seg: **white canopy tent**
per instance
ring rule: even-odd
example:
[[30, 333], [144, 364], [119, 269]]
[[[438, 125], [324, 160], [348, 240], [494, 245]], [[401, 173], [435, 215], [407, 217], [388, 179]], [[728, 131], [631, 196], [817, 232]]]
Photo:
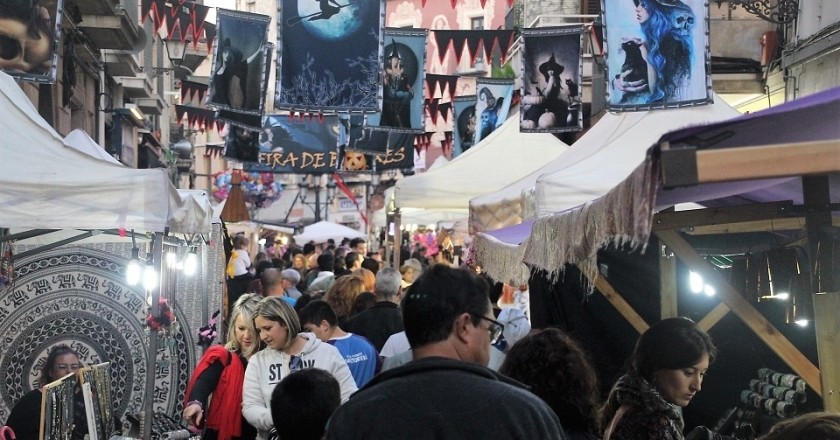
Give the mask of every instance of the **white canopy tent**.
[[[499, 191], [472, 200], [470, 205], [471, 225], [475, 230], [489, 231], [494, 229], [511, 227], [523, 221], [581, 206], [604, 195], [630, 175], [645, 159], [648, 150], [665, 133], [686, 127], [727, 120], [740, 114], [716, 95], [714, 104], [702, 106], [642, 112], [608, 113], [573, 145], [567, 152], [535, 172]], [[490, 275], [499, 280], [514, 280], [518, 283], [527, 281], [529, 272], [522, 263], [526, 246], [518, 238], [516, 243], [501, 241], [487, 234], [478, 234], [475, 240], [477, 260]], [[503, 213], [524, 213], [520, 218], [513, 215], [504, 219]], [[518, 227], [516, 236], [527, 238], [528, 234], [523, 235], [524, 229]], [[496, 217], [487, 214], [496, 212]]]
[[316, 243], [323, 243], [330, 239], [332, 239], [338, 243], [344, 238], [364, 238], [367, 236], [363, 233], [345, 226], [327, 221], [322, 221], [306, 226], [301, 234], [294, 235], [295, 243], [302, 244], [312, 241]]
[[3, 135], [0, 157], [4, 170], [0, 175], [0, 206], [3, 227], [14, 227], [66, 229], [111, 229], [120, 228], [147, 231], [164, 231], [169, 223], [171, 213], [182, 204], [180, 197], [163, 169], [136, 170], [95, 158], [68, 146], [63, 139], [40, 115], [14, 80], [5, 73], [0, 73], [0, 106], [4, 115], [0, 120], [0, 131]]
[[469, 150], [443, 166], [399, 181], [395, 187], [394, 201], [396, 208], [452, 209], [467, 210], [470, 199], [500, 189], [564, 152], [569, 147], [551, 134], [543, 133], [519, 133], [519, 119], [515, 114], [490, 135]]
[[552, 213], [580, 204], [604, 194], [630, 173], [644, 158], [648, 148], [667, 132], [689, 126], [724, 120], [738, 115], [737, 111], [715, 96], [715, 103], [710, 105], [658, 111], [614, 113], [607, 113], [591, 128], [565, 153], [526, 176], [497, 191], [481, 195], [470, 200], [470, 226], [473, 231], [487, 231], [517, 224], [525, 220]]

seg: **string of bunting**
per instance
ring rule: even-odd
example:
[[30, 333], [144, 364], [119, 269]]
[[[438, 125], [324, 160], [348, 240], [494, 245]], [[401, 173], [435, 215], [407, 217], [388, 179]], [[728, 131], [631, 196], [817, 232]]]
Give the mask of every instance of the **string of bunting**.
[[208, 144], [205, 147], [204, 157], [221, 158], [224, 152], [224, 144]]
[[[451, 7], [454, 9], [456, 7], [457, 3], [458, 0], [450, 0]], [[486, 7], [487, 0], [480, 0], [481, 7], [484, 8]], [[507, 4], [510, 8], [515, 0], [507, 0]], [[421, 4], [424, 8], [428, 0], [421, 0]]]
[[471, 61], [474, 65], [476, 57], [479, 53], [479, 48], [483, 48], [484, 59], [490, 59], [493, 50], [496, 46], [501, 54], [501, 63], [504, 65], [515, 36], [515, 30], [510, 30], [500, 29], [498, 30], [433, 30], [434, 37], [438, 45], [440, 62], [442, 63], [451, 44], [454, 49], [456, 62], [460, 63], [464, 47], [466, 47]]
[[453, 131], [444, 131], [444, 139], [441, 143], [442, 150], [445, 155], [451, 155], [452, 148], [453, 144]]
[[145, 23], [148, 19], [152, 19], [154, 33], [158, 33], [160, 27], [165, 27], [168, 35], [173, 36], [177, 33], [179, 41], [184, 42], [190, 37], [195, 48], [205, 30], [205, 21], [209, 12], [209, 7], [192, 1], [180, 0], [141, 0], [141, 22]]
[[415, 148], [418, 153], [430, 147], [432, 137], [436, 132], [426, 132], [423, 134], [419, 134], [415, 136]]
[[452, 109], [452, 103], [450, 102], [441, 103], [441, 98], [435, 98], [431, 99], [425, 99], [425, 107], [428, 113], [432, 120], [433, 124], [437, 124], [438, 118], [442, 116], [444, 123], [448, 122], [448, 118], [450, 113]]
[[192, 81], [184, 80], [181, 84], [181, 102], [185, 104], [196, 105], [200, 105], [203, 103], [209, 87], [208, 85]]
[[176, 105], [176, 114], [177, 120], [180, 124], [185, 118], [190, 127], [195, 128], [202, 132], [206, 130], [215, 124], [217, 131], [221, 131], [224, 127], [224, 123], [221, 121], [217, 121], [214, 117], [214, 110], [181, 105]]
[[456, 92], [456, 86], [459, 76], [453, 75], [440, 75], [427, 73], [425, 76], [426, 89], [428, 92], [428, 98], [434, 98], [439, 90], [441, 94], [441, 98], [447, 98], [451, 101]]

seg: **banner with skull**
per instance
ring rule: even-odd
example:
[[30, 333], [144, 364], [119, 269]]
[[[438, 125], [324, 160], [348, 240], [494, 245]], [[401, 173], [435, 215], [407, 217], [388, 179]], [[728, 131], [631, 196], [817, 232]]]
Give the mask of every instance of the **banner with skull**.
[[[61, 22], [63, 7], [63, 0], [35, 0], [31, 1], [0, 1], [0, 54], [0, 70], [21, 80], [52, 84], [56, 82], [58, 53], [57, 49], [61, 35]], [[70, 63], [75, 66], [74, 58], [65, 58], [64, 64]], [[64, 52], [73, 52], [73, 41], [67, 41], [71, 47]]]
[[602, 2], [605, 24], [604, 30], [606, 43], [608, 108], [613, 111], [635, 111], [659, 108], [691, 106], [711, 103], [711, 76], [708, 31], [708, 9], [704, 0], [623, 0], [619, 1]]

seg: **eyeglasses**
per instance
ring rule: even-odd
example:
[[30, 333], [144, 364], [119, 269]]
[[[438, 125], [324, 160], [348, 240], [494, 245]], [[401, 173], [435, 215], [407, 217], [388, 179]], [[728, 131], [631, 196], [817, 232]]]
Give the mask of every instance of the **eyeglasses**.
[[502, 335], [504, 328], [504, 324], [497, 321], [475, 313], [470, 313], [470, 315], [480, 319], [488, 321], [489, 323], [488, 329], [490, 333], [490, 343], [495, 344], [498, 342]]
[[295, 372], [301, 370], [303, 366], [302, 363], [302, 358], [299, 356], [292, 355], [290, 358], [289, 367], [291, 372]]

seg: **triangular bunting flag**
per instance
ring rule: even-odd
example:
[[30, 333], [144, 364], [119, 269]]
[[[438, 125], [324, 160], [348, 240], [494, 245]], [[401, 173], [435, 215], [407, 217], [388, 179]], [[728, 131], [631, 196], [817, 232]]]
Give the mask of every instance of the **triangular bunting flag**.
[[498, 45], [501, 55], [501, 63], [504, 64], [508, 55], [510, 48], [514, 41], [515, 37], [515, 30], [497, 30], [496, 43]]
[[[475, 65], [475, 60], [478, 54], [479, 46], [481, 44], [484, 37], [484, 31], [474, 31], [465, 36], [466, 43], [468, 50], [468, 55], [470, 58], [470, 63]], [[485, 41], [484, 45], [486, 53], [488, 44]], [[484, 57], [486, 63], [487, 61], [488, 57]]]
[[444, 123], [448, 123], [448, 116], [452, 107], [452, 102], [449, 102], [445, 103], [439, 104], [438, 109], [442, 117], [443, 117]]
[[432, 120], [433, 124], [437, 125], [438, 111], [438, 107], [440, 100], [439, 98], [432, 98], [427, 103], [429, 111], [429, 114]]

